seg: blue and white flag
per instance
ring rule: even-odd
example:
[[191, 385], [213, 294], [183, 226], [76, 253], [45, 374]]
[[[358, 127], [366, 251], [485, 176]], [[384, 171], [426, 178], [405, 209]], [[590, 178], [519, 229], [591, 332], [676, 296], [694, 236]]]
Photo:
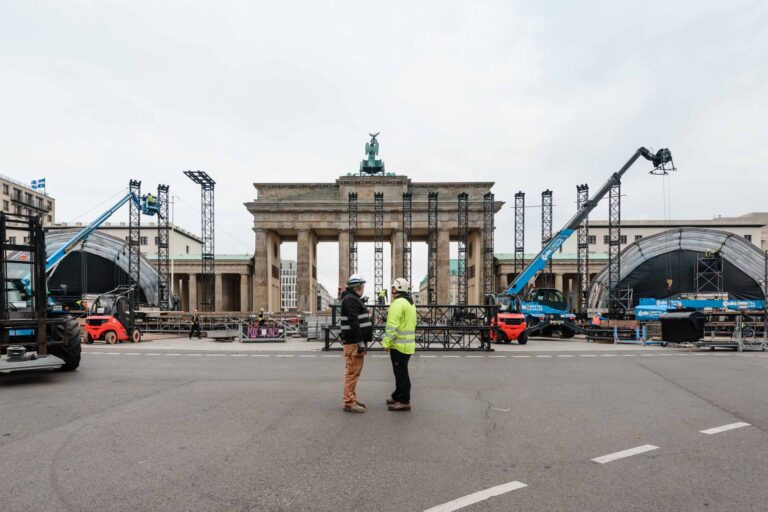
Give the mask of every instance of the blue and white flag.
[[31, 183], [31, 188], [34, 189], [41, 189], [45, 188], [45, 178], [44, 178], [37, 180], [33, 180]]

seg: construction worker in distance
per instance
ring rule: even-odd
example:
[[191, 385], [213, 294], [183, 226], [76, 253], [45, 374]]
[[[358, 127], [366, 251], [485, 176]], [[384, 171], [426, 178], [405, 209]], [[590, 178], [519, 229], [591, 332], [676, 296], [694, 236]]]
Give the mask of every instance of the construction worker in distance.
[[198, 311], [195, 308], [192, 313], [191, 319], [191, 323], [189, 335], [189, 339], [191, 340], [193, 335], [196, 331], [198, 339], [201, 339], [201, 334]]
[[344, 391], [343, 398], [343, 411], [363, 414], [366, 410], [366, 406], [357, 399], [356, 386], [363, 367], [365, 353], [367, 352], [368, 344], [372, 340], [373, 328], [367, 309], [361, 298], [364, 292], [365, 280], [360, 274], [354, 274], [347, 280], [346, 289], [342, 294], [340, 313], [340, 337], [343, 345], [345, 362]]
[[411, 355], [415, 353], [415, 333], [417, 322], [417, 313], [410, 292], [410, 284], [403, 278], [396, 278], [392, 284], [392, 293], [393, 299], [388, 310], [385, 331], [382, 341], [382, 346], [389, 351], [396, 383], [396, 387], [390, 398], [386, 400], [390, 411], [411, 411], [410, 397], [411, 385], [408, 369], [408, 363]]
[[378, 304], [381, 305], [385, 305], [386, 303], [387, 297], [387, 293], [386, 289], [382, 288], [378, 293]]

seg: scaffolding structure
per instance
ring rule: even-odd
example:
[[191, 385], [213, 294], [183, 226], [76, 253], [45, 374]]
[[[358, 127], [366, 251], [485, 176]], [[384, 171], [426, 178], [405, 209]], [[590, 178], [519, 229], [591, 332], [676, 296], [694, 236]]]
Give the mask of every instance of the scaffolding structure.
[[428, 246], [428, 304], [433, 305], [437, 305], [438, 259], [438, 192], [429, 192], [428, 199], [428, 234], [427, 238]]
[[157, 255], [158, 289], [158, 303], [161, 311], [166, 311], [171, 309], [171, 298], [172, 288], [170, 266], [170, 227], [169, 204], [169, 186], [160, 184], [157, 189], [157, 198], [159, 206], [157, 230], [157, 243], [158, 251]]
[[608, 305], [609, 315], [613, 318], [617, 318], [623, 316], [625, 312], [622, 304], [623, 294], [619, 289], [621, 265], [620, 260], [621, 226], [621, 182], [617, 179], [611, 186], [609, 190], [609, 219], [608, 276]]
[[[578, 312], [585, 314], [587, 310], [587, 306], [589, 289], [589, 226], [588, 215], [580, 225], [577, 232], [577, 252], [578, 300]], [[589, 199], [589, 187], [587, 184], [577, 185], [577, 211], [585, 206]]]
[[520, 191], [515, 194], [515, 199], [514, 212], [515, 216], [514, 229], [514, 272], [516, 276], [525, 268], [524, 243], [525, 245], [525, 193]]
[[374, 195], [374, 287], [374, 292], [377, 294], [384, 289], [384, 271], [383, 248], [384, 226], [384, 216], [383, 193], [377, 191]]
[[409, 191], [402, 195], [402, 227], [403, 245], [402, 260], [403, 276], [409, 284], [409, 287], [412, 287], [412, 203], [412, 195]]
[[184, 174], [201, 187], [201, 231], [203, 245], [201, 259], [201, 280], [200, 285], [201, 311], [213, 311], [215, 307], [215, 236], [214, 195], [215, 181], [204, 171], [185, 171]]
[[[134, 327], [135, 312], [138, 308], [140, 297], [140, 248], [141, 232], [140, 217], [141, 213], [140, 206], [136, 201], [132, 200], [128, 202], [129, 204], [129, 225], [128, 248], [128, 285], [131, 287], [127, 297], [130, 313], [128, 330], [130, 335]], [[129, 180], [129, 191], [137, 198], [141, 198], [141, 181], [135, 180]]]
[[723, 290], [723, 261], [719, 252], [712, 253], [698, 254], [695, 267], [695, 293], [721, 293]]
[[459, 305], [467, 305], [468, 299], [468, 277], [467, 273], [468, 261], [468, 256], [467, 249], [469, 240], [468, 227], [468, 194], [464, 192], [458, 195], [458, 248], [457, 283], [457, 297]]
[[358, 238], [357, 234], [358, 218], [358, 197], [356, 192], [350, 192], [348, 196], [348, 219], [349, 241], [349, 269], [350, 275], [356, 274], [358, 270]]
[[483, 214], [483, 296], [495, 294], [496, 290], [495, 276], [494, 253], [494, 194], [489, 192], [484, 195]]
[[[541, 211], [541, 243], [543, 249], [549, 243], [552, 238], [552, 211], [553, 207], [552, 200], [552, 191], [548, 189], [541, 193], [542, 206]], [[552, 268], [552, 260], [550, 257], [546, 273], [542, 274], [542, 287], [547, 288], [553, 288], [554, 282]]]

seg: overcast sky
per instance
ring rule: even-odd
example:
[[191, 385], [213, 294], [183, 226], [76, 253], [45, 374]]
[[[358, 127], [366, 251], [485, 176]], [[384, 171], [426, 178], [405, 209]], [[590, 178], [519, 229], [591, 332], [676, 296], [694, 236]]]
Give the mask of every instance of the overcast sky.
[[[380, 131], [381, 153], [389, 170], [419, 180], [496, 181], [494, 192], [508, 207], [497, 217], [496, 250], [512, 252], [512, 194], [522, 189], [534, 205], [545, 187], [554, 190], [555, 230], [574, 212], [576, 184], [598, 186], [640, 146], [670, 148], [680, 171], [669, 180], [673, 218], [707, 218], [766, 210], [768, 143], [768, 3], [757, 1], [551, 1], [415, 2], [99, 1], [4, 0], [0, 5], [0, 172], [24, 181], [46, 177], [49, 191], [57, 200], [57, 221], [90, 220], [100, 209], [96, 205], [125, 189], [129, 178], [141, 179], [146, 187], [168, 182], [177, 199], [176, 222], [199, 233], [199, 190], [180, 173], [186, 169], [207, 170], [216, 180], [217, 253], [253, 252], [252, 220], [242, 204], [254, 198], [253, 181], [329, 181], [356, 169], [369, 131]], [[648, 165], [642, 162], [624, 180], [623, 214], [625, 219], [663, 218], [663, 179], [647, 175]], [[336, 246], [323, 244], [319, 252], [329, 263], [318, 268], [320, 280], [332, 289], [336, 280]], [[535, 251], [540, 233], [538, 210], [529, 210], [528, 250]], [[363, 248], [363, 271], [372, 272], [373, 249]], [[422, 256], [414, 264], [417, 279], [427, 269]], [[604, 204], [593, 218], [606, 218]]]

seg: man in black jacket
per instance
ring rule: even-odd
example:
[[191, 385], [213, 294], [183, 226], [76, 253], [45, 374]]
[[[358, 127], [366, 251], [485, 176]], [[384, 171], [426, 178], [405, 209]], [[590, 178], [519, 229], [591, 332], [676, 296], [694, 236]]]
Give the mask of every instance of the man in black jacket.
[[364, 359], [368, 344], [372, 339], [372, 324], [366, 307], [361, 298], [364, 292], [365, 279], [356, 273], [348, 279], [346, 289], [341, 295], [340, 336], [344, 348], [345, 366], [343, 409], [347, 412], [362, 413], [366, 412], [366, 406], [357, 400], [355, 389], [362, 370]]

